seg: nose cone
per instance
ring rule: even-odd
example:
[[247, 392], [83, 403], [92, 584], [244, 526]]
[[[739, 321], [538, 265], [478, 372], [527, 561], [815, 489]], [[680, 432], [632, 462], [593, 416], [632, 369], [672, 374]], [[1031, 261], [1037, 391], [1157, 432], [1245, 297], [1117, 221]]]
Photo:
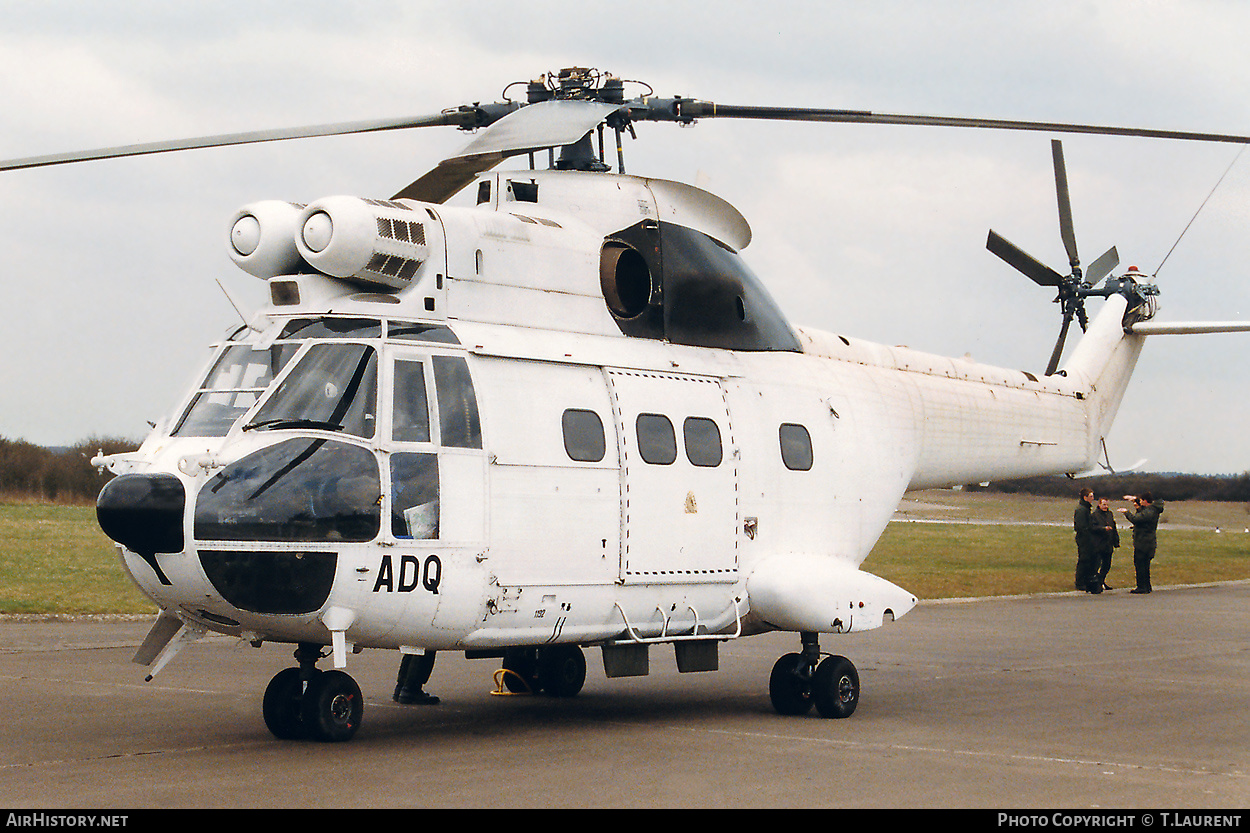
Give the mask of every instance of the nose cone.
[[140, 555], [150, 556], [156, 553], [178, 553], [184, 549], [183, 520], [186, 499], [184, 487], [176, 476], [168, 474], [125, 474], [115, 478], [105, 485], [97, 498], [97, 517], [100, 527], [108, 537]]

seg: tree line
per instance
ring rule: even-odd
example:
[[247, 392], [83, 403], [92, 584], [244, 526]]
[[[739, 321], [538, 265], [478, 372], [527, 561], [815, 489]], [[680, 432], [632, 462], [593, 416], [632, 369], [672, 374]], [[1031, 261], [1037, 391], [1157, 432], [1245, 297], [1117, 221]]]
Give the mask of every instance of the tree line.
[[69, 448], [52, 449], [17, 440], [0, 437], [0, 500], [28, 500], [67, 503], [94, 502], [101, 488], [113, 475], [106, 470], [100, 473], [89, 461], [99, 453], [110, 454], [136, 450], [140, 446], [138, 441], [116, 437], [90, 437]]
[[1100, 495], [1137, 495], [1149, 491], [1154, 497], [1167, 501], [1186, 501], [1190, 500], [1211, 501], [1250, 502], [1250, 471], [1237, 475], [1205, 475], [1174, 473], [1129, 473], [1083, 478], [1076, 480], [1061, 476], [1039, 476], [965, 487], [966, 490], [992, 491], [1004, 493], [1019, 493], [1043, 496], [1076, 497], [1082, 487], [1088, 486]]

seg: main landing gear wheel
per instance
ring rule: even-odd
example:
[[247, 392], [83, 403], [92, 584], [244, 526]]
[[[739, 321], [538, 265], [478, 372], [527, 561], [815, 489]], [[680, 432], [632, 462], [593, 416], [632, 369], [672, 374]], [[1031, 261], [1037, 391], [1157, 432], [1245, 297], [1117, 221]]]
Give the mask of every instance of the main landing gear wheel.
[[266, 689], [262, 704], [262, 713], [266, 726], [275, 737], [285, 740], [301, 739], [307, 736], [302, 717], [301, 704], [303, 693], [303, 682], [300, 668], [287, 668], [275, 675]]
[[325, 742], [342, 742], [351, 739], [359, 728], [363, 712], [363, 698], [359, 687], [349, 675], [341, 671], [331, 670], [316, 675], [309, 683], [304, 693], [301, 708], [302, 720], [312, 738]]
[[769, 679], [769, 695], [775, 710], [780, 714], [790, 716], [806, 714], [813, 705], [811, 684], [812, 676], [809, 663], [801, 653], [790, 653], [781, 657], [774, 666]]
[[508, 691], [514, 694], [536, 694], [540, 689], [537, 671], [537, 658], [534, 649], [507, 649], [503, 659], [502, 666], [505, 671], [510, 672], [503, 675], [503, 684]]
[[773, 667], [769, 682], [769, 695], [775, 709], [779, 714], [791, 716], [806, 714], [814, 704], [818, 713], [824, 718], [847, 718], [855, 711], [860, 695], [860, 682], [856, 668], [847, 658], [840, 656], [828, 656], [822, 660], [816, 634], [802, 633], [803, 651], [782, 656]]
[[503, 675], [502, 683], [509, 692], [516, 694], [535, 694], [542, 692], [553, 697], [574, 697], [582, 690], [586, 676], [586, 663], [584, 653], [579, 646], [562, 644], [531, 648], [515, 648], [506, 650], [502, 664], [507, 673]]
[[275, 737], [285, 740], [309, 738], [325, 742], [342, 742], [350, 739], [359, 728], [363, 713], [363, 698], [356, 682], [345, 671], [321, 671], [315, 667], [315, 662], [322, 657], [321, 646], [302, 643], [294, 654], [300, 667], [284, 669], [274, 676], [266, 689], [262, 704], [262, 713], [266, 726]]
[[572, 697], [577, 695], [583, 687], [586, 676], [586, 663], [583, 651], [576, 645], [554, 645], [539, 649], [537, 656], [537, 675], [540, 686], [545, 693], [553, 697]]
[[820, 715], [826, 718], [848, 718], [854, 712], [858, 703], [860, 686], [857, 670], [849, 660], [841, 656], [830, 656], [822, 661], [817, 667], [812, 679], [812, 698]]

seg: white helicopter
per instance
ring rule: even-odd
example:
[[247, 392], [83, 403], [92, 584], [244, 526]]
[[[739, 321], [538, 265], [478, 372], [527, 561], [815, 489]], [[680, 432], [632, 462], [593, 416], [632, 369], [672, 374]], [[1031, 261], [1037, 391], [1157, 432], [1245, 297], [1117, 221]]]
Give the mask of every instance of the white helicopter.
[[[97, 500], [100, 526], [117, 543], [123, 568], [161, 612], [135, 657], [153, 677], [180, 649], [211, 631], [262, 643], [295, 643], [298, 665], [276, 674], [263, 697], [263, 719], [276, 737], [345, 741], [360, 728], [364, 698], [346, 669], [351, 654], [372, 648], [424, 656], [424, 677], [437, 650], [502, 659], [508, 689], [573, 697], [584, 686], [586, 646], [600, 648], [606, 677], [646, 675], [652, 645], [672, 643], [680, 672], [716, 671], [720, 642], [769, 631], [795, 631], [799, 649], [778, 659], [768, 683], [779, 713], [848, 717], [860, 701], [860, 680], [851, 660], [822, 652], [818, 636], [875, 629], [913, 609], [914, 595], [859, 568], [908, 490], [1093, 468], [1147, 333], [1246, 330], [1240, 323], [1162, 325], [1151, 322], [1158, 290], [1133, 270], [1117, 278], [1114, 247], [1082, 273], [1072, 227], [1061, 146], [1053, 142], [1062, 234], [1072, 271], [1061, 276], [991, 231], [987, 247], [1040, 285], [1057, 288], [1064, 322], [1048, 368], [1039, 376], [793, 326], [737, 254], [752, 238], [747, 221], [727, 202], [690, 185], [624, 174], [622, 138], [637, 122], [735, 118], [955, 126], [1250, 142], [1246, 137], [1063, 124], [890, 115], [858, 111], [743, 107], [646, 94], [626, 100], [620, 77], [576, 67], [527, 83], [525, 100], [463, 106], [425, 117], [210, 137], [7, 161], [9, 169], [249, 142], [440, 125], [479, 131], [466, 148], [387, 200], [335, 196], [304, 204], [269, 200], [244, 207], [230, 220], [228, 242], [235, 264], [268, 283], [271, 302], [219, 344], [209, 364], [136, 452], [95, 459], [115, 473]], [[1064, 340], [1074, 317], [1086, 333], [1061, 368]], [[452, 208], [445, 201], [472, 185], [477, 205]], [[605, 160], [605, 126], [616, 138], [617, 172]], [[528, 170], [491, 170], [513, 156], [529, 156]], [[1083, 305], [1090, 295], [1106, 299], [1091, 321]]]

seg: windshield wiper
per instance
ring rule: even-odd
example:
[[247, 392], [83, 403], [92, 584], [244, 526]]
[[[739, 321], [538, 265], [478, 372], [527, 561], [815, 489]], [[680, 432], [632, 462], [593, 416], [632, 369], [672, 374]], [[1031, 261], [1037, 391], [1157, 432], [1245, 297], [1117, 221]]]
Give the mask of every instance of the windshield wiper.
[[282, 418], [251, 422], [240, 430], [247, 431], [258, 429], [307, 428], [335, 431], [342, 431], [346, 428], [338, 423], [327, 421], [298, 418]]

